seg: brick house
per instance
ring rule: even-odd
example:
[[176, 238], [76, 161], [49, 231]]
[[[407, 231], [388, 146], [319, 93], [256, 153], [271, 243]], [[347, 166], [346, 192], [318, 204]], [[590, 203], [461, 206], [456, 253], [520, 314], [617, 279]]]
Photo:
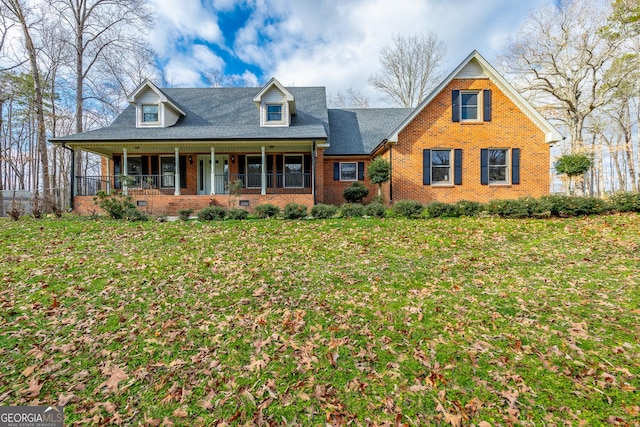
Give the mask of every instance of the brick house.
[[411, 199], [423, 202], [468, 200], [485, 202], [492, 199], [543, 195], [549, 192], [550, 144], [563, 138], [479, 53], [473, 51], [417, 108], [328, 109], [324, 87], [284, 87], [274, 78], [261, 88], [236, 88], [162, 89], [147, 80], [129, 96], [129, 107], [108, 127], [55, 139], [51, 141], [72, 150], [82, 149], [102, 156], [102, 176], [74, 176], [73, 202], [75, 212], [86, 213], [94, 209], [93, 197], [98, 190], [117, 191], [131, 195], [137, 204], [153, 213], [175, 214], [179, 209], [191, 207], [195, 210], [213, 204], [252, 210], [257, 204], [270, 203], [282, 206], [291, 201], [311, 206], [318, 203], [341, 204], [343, 189], [355, 181], [364, 182], [376, 194], [365, 172], [369, 161], [378, 156], [384, 156], [392, 164], [392, 178], [384, 190], [388, 201]]

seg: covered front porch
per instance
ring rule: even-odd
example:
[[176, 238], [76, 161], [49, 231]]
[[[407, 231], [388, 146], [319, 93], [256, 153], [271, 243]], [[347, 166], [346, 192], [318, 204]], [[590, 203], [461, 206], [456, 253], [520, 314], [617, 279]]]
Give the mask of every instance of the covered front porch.
[[[139, 206], [149, 206], [149, 198], [162, 199], [163, 206], [198, 207], [204, 202], [190, 196], [207, 196], [212, 203], [227, 206], [251, 208], [262, 199], [267, 203], [281, 204], [279, 200], [292, 201], [285, 195], [302, 196], [305, 204], [314, 205], [316, 186], [316, 162], [316, 141], [279, 141], [259, 144], [243, 143], [175, 144], [171, 146], [139, 143], [131, 144], [104, 144], [99, 152], [103, 157], [101, 175], [74, 176], [74, 198], [78, 206], [83, 205], [82, 198], [95, 196], [100, 191], [110, 194], [122, 194], [132, 196]], [[183, 200], [164, 199], [167, 197], [178, 198]], [[247, 196], [275, 196], [261, 198]]]

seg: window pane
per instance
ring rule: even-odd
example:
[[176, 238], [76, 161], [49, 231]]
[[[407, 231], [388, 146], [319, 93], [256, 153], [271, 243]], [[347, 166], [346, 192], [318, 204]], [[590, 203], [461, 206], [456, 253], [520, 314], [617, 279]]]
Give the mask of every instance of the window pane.
[[127, 175], [137, 175], [141, 174], [141, 158], [139, 157], [129, 157], [127, 160]]
[[462, 93], [461, 96], [461, 120], [478, 120], [478, 93]]
[[357, 181], [357, 165], [354, 161], [353, 163], [340, 163], [340, 180], [345, 181]]
[[268, 105], [267, 108], [267, 121], [281, 121], [282, 119], [282, 106], [280, 105]]
[[175, 158], [171, 157], [162, 157], [161, 160], [162, 185], [162, 187], [174, 187], [175, 181]]
[[284, 167], [285, 177], [284, 176], [285, 187], [303, 187], [303, 171], [302, 156], [285, 156], [285, 163]]
[[507, 149], [501, 149], [497, 150], [495, 149], [493, 150], [489, 150], [489, 166], [506, 166], [507, 162]]
[[433, 167], [432, 170], [432, 183], [445, 182], [449, 182], [450, 180], [450, 168], [448, 167]]
[[260, 187], [261, 185], [262, 162], [262, 158], [259, 156], [247, 156], [247, 187]]
[[497, 166], [493, 167], [489, 167], [489, 181], [492, 182], [506, 182], [507, 178], [506, 169], [506, 167], [502, 166]]
[[143, 118], [143, 122], [157, 122], [158, 120], [158, 106], [156, 105], [144, 105], [142, 106]]
[[432, 165], [435, 166], [449, 166], [450, 164], [450, 155], [451, 151], [449, 150], [432, 150]]

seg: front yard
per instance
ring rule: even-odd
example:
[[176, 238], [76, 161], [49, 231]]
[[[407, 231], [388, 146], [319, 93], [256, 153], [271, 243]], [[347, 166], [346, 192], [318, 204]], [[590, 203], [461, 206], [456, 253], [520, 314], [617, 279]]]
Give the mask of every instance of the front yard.
[[411, 220], [393, 219], [139, 223], [84, 219], [0, 221], [0, 405], [65, 405], [65, 425], [346, 425], [526, 425], [640, 425], [640, 216], [632, 214], [560, 220], [510, 220], [492, 219]]

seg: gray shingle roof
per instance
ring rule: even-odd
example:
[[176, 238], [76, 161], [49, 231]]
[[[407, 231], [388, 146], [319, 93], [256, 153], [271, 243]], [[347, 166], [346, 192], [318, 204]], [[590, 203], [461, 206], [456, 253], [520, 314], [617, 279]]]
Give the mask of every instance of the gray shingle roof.
[[252, 99], [261, 88], [166, 88], [160, 89], [168, 98], [186, 112], [186, 116], [180, 118], [175, 126], [164, 128], [136, 128], [135, 106], [130, 105], [107, 127], [54, 139], [53, 142], [79, 142], [98, 145], [104, 142], [222, 140], [328, 139], [331, 147], [325, 150], [325, 155], [368, 155], [414, 110], [401, 108], [365, 109], [327, 109], [325, 87], [293, 87], [287, 89], [295, 98], [297, 113], [292, 119], [290, 127], [261, 127], [258, 109]]
[[261, 88], [165, 88], [161, 89], [172, 101], [186, 112], [186, 116], [180, 118], [175, 126], [164, 128], [136, 128], [135, 106], [129, 105], [108, 127], [54, 139], [57, 142], [102, 142], [109, 141], [218, 140], [291, 139], [322, 139], [327, 138], [328, 117], [327, 112], [325, 87], [294, 87], [287, 88], [296, 99], [297, 114], [292, 118], [290, 127], [260, 127], [259, 111], [252, 99], [259, 92]]
[[330, 147], [323, 152], [327, 156], [369, 154], [414, 110], [409, 108], [371, 108], [369, 109], [332, 109], [328, 110], [330, 134]]

